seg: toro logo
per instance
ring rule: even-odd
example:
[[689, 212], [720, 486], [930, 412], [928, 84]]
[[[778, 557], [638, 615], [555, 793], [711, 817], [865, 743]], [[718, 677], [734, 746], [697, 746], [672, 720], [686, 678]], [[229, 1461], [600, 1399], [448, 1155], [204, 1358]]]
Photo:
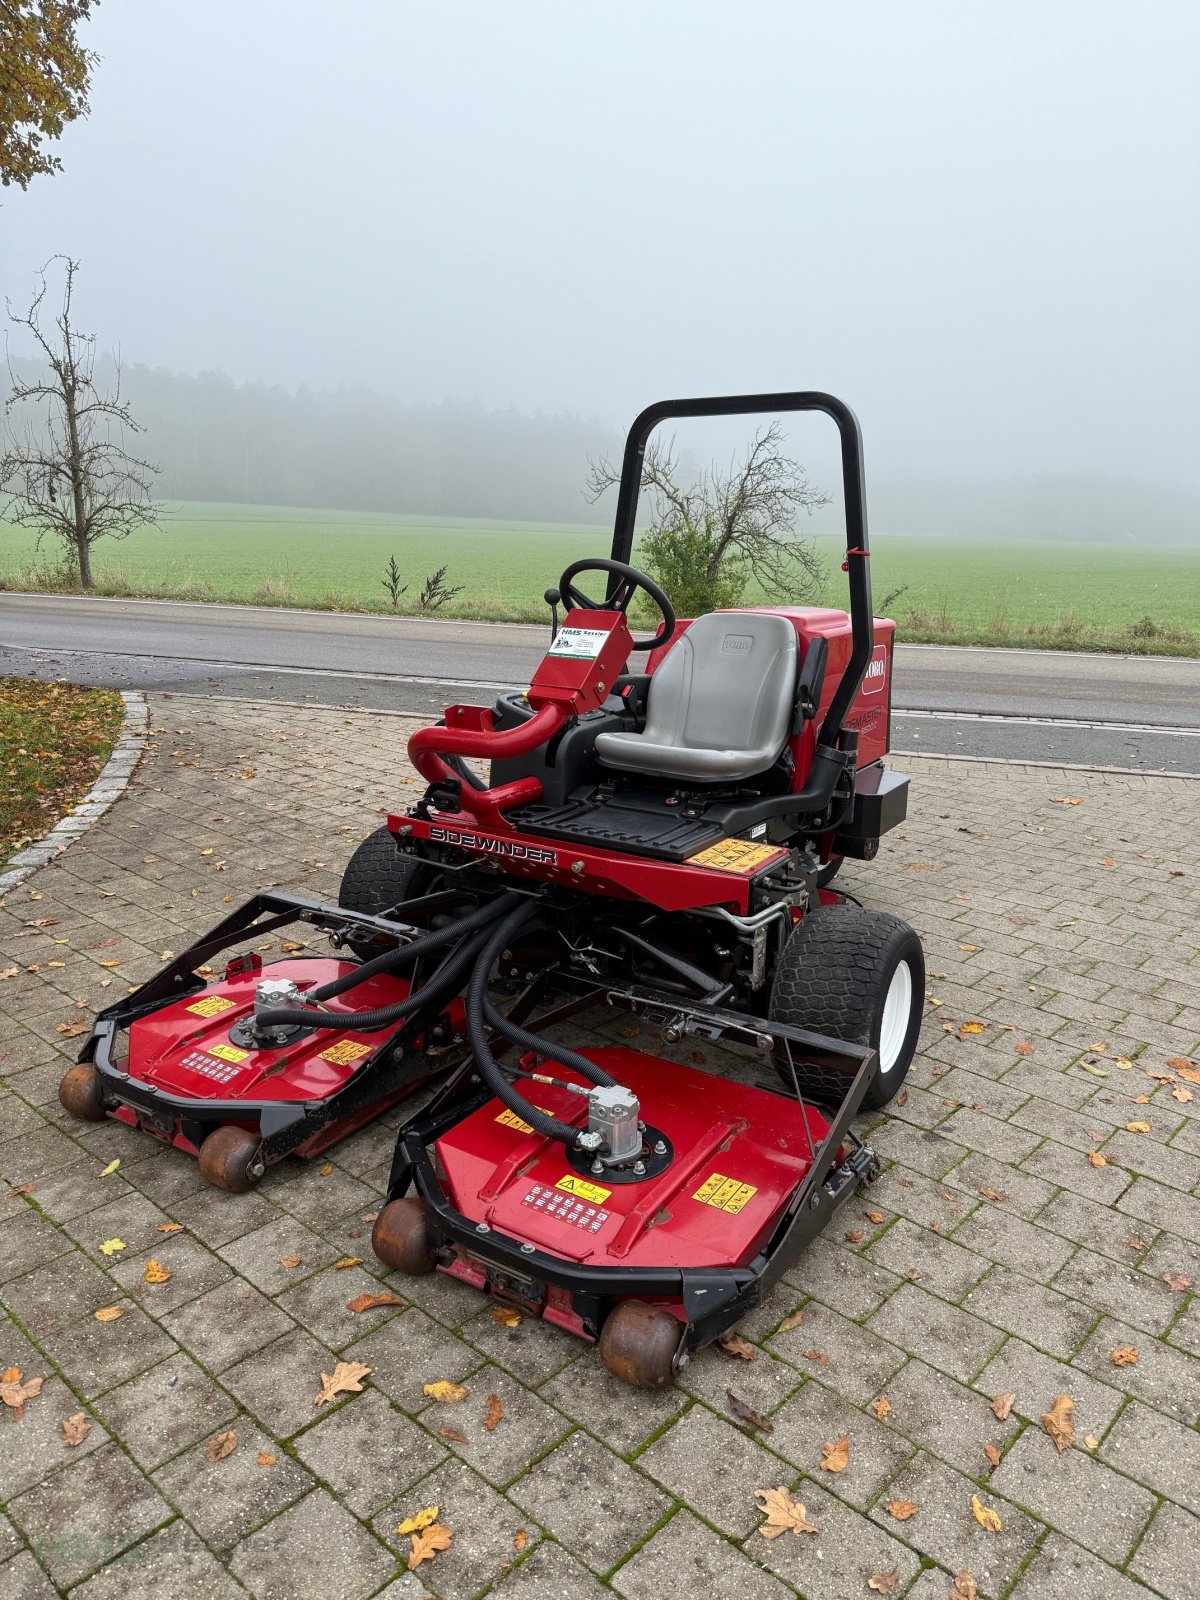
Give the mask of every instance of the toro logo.
[[429, 840], [485, 853], [538, 864], [556, 865], [558, 857], [555, 851], [511, 840], [467, 833], [435, 825], [430, 831]]
[[875, 646], [872, 658], [866, 669], [860, 693], [871, 694], [881, 692], [887, 682], [887, 647], [881, 644]]

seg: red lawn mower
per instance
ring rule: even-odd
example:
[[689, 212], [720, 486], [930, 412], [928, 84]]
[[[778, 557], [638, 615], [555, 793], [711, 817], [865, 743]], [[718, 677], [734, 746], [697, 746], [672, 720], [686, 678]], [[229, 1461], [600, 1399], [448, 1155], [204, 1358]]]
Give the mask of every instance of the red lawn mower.
[[[818, 392], [666, 402], [642, 412], [626, 440], [611, 559], [575, 561], [550, 591], [552, 641], [526, 692], [502, 693], [493, 708], [456, 705], [409, 740], [409, 755], [429, 786], [417, 804], [361, 844], [346, 869], [338, 907], [260, 894], [138, 992], [102, 1014], [61, 1098], [77, 1115], [117, 1115], [195, 1152], [212, 1182], [243, 1189], [284, 1153], [313, 1154], [448, 1066], [454, 1069], [431, 1101], [402, 1127], [373, 1246], [385, 1264], [411, 1275], [441, 1269], [598, 1343], [608, 1367], [635, 1385], [658, 1386], [747, 1312], [878, 1164], [850, 1125], [859, 1109], [885, 1106], [903, 1083], [916, 1044], [925, 987], [921, 944], [907, 923], [857, 905], [828, 886], [844, 856], [868, 860], [907, 812], [907, 779], [886, 771], [894, 623], [873, 619], [859, 427], [843, 402]], [[751, 607], [679, 621], [661, 588], [629, 564], [644, 454], [652, 429], [671, 418], [817, 410], [840, 429], [850, 609]], [[624, 1007], [672, 1044], [708, 1042], [751, 1066], [719, 1075], [619, 1046], [573, 1050], [545, 1036], [595, 1006]], [[196, 972], [212, 956], [300, 920], [358, 959], [304, 957], [263, 966], [255, 953], [235, 955], [215, 983]], [[635, 641], [626, 614], [640, 590], [660, 612], [654, 637]], [[588, 571], [604, 576], [602, 600], [578, 586]]]

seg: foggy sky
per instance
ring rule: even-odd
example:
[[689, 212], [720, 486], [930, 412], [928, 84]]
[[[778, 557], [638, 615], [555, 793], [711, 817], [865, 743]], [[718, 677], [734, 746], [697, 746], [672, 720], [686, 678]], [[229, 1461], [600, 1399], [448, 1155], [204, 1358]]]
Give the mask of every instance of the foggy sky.
[[872, 469], [918, 481], [1100, 473], [1190, 489], [1200, 488], [1200, 99], [1195, 89], [1200, 13], [1193, 0], [840, 1], [778, 0], [470, 0], [200, 0], [104, 0], [83, 39], [100, 53], [89, 120], [69, 128], [58, 147], [66, 170], [0, 198], [0, 291], [22, 304], [44, 259], [59, 250], [81, 258], [80, 321], [133, 361], [296, 385], [368, 384], [410, 401], [474, 395], [489, 404], [585, 413], [622, 428], [647, 401], [672, 395], [818, 386], [843, 395], [861, 415]]

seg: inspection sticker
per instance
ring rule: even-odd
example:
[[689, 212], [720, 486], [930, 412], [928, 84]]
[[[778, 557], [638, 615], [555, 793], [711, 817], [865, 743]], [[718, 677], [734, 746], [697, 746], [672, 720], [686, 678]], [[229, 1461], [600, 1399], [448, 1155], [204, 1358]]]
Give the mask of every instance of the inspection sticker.
[[218, 995], [208, 995], [189, 1005], [185, 1008], [189, 1013], [207, 1018], [218, 1015], [235, 1007], [235, 1002], [229, 998]]
[[687, 865], [706, 867], [740, 875], [747, 876], [772, 859], [785, 856], [788, 852], [781, 847], [730, 837], [719, 841], [687, 859]]
[[605, 629], [598, 629], [563, 626], [558, 631], [547, 653], [551, 657], [564, 657], [578, 659], [596, 659], [610, 633]]
[[742, 1183], [715, 1171], [691, 1197], [698, 1202], [724, 1211], [730, 1214], [738, 1214], [757, 1192], [757, 1187]]
[[575, 1195], [584, 1200], [596, 1205], [610, 1199], [612, 1191], [592, 1183], [580, 1177], [568, 1174], [559, 1179], [554, 1188], [566, 1193]]
[[318, 1058], [336, 1065], [350, 1065], [371, 1053], [371, 1046], [350, 1040], [341, 1040], [320, 1053]]
[[215, 1044], [207, 1047], [209, 1053], [223, 1060], [236, 1064], [241, 1062], [247, 1058], [249, 1054], [247, 1050], [226, 1044]]

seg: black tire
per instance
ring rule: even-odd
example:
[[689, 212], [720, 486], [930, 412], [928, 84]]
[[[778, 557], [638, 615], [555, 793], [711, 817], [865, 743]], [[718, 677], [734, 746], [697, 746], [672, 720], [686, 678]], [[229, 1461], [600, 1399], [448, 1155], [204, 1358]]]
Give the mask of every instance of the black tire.
[[[881, 1069], [863, 1099], [864, 1110], [887, 1106], [905, 1081], [917, 1043], [924, 1006], [925, 964], [920, 940], [910, 925], [892, 915], [848, 904], [824, 907], [804, 918], [791, 934], [778, 962], [770, 995], [769, 1018], [874, 1049], [881, 1054]], [[840, 1075], [810, 1067], [796, 1070], [802, 1092], [820, 1103], [837, 1103], [846, 1084]], [[792, 1087], [791, 1071], [786, 1063], [775, 1062], [785, 1086]], [[881, 1039], [889, 994], [895, 984], [886, 1040]], [[898, 971], [903, 964], [908, 968], [907, 981]]]
[[[356, 848], [345, 868], [338, 895], [339, 906], [377, 916], [385, 915], [403, 902], [435, 891], [440, 874], [437, 869], [402, 852], [394, 835], [385, 825], [374, 832]], [[381, 934], [378, 939], [352, 938], [348, 941], [354, 953], [364, 960], [381, 953], [386, 944]]]
[[844, 862], [844, 856], [834, 856], [819, 868], [817, 878], [818, 888], [825, 888], [831, 883], [838, 873]]

